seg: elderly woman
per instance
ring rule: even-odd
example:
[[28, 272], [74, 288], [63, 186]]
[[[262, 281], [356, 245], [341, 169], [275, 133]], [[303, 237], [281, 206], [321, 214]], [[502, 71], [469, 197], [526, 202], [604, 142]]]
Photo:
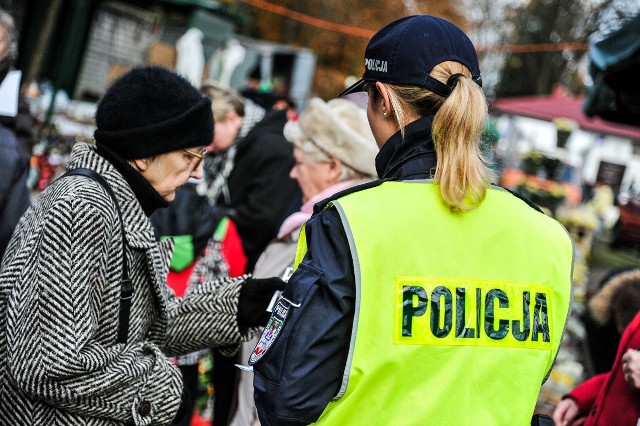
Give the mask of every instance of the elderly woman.
[[[365, 111], [352, 102], [344, 99], [333, 99], [327, 102], [313, 97], [297, 121], [291, 120], [285, 125], [284, 132], [286, 139], [294, 145], [295, 164], [291, 170], [290, 177], [298, 182], [303, 194], [303, 204], [298, 212], [294, 213], [285, 220], [280, 228], [277, 239], [273, 240], [259, 258], [254, 271], [254, 277], [283, 276], [293, 265], [297, 243], [302, 225], [312, 216], [314, 204], [336, 193], [373, 179], [375, 175], [374, 159], [378, 149], [368, 124]], [[252, 377], [244, 373], [239, 384], [238, 408], [230, 425], [235, 426], [251, 425], [257, 418], [254, 407]], [[255, 345], [257, 338], [242, 345], [241, 361], [245, 362]]]
[[366, 113], [349, 100], [335, 99], [325, 102], [318, 98], [313, 98], [300, 116], [298, 121], [289, 121], [284, 129], [284, 135], [294, 146], [295, 165], [290, 172], [290, 177], [298, 182], [303, 194], [303, 204], [299, 211], [286, 218], [279, 230], [277, 240], [272, 241], [259, 259], [253, 276], [259, 277], [282, 276], [287, 268], [293, 266], [295, 250], [302, 225], [311, 217], [315, 204], [336, 193], [351, 187], [374, 179], [376, 175], [374, 161], [378, 149], [366, 119]]
[[165, 356], [184, 354], [206, 346], [239, 344], [249, 327], [261, 324], [267, 319], [261, 315], [277, 285], [244, 277], [203, 284], [180, 300], [164, 283], [173, 246], [170, 240], [165, 244], [156, 242], [148, 215], [172, 201], [178, 188], [191, 177], [200, 177], [203, 147], [211, 142], [213, 125], [210, 102], [180, 76], [159, 67], [142, 67], [126, 73], [111, 86], [98, 105], [96, 116], [95, 146], [79, 142], [74, 147], [67, 167], [86, 176], [68, 175], [50, 185], [23, 216], [9, 244], [0, 272], [0, 416], [6, 424], [25, 425], [65, 424], [84, 425], [167, 425], [182, 414], [179, 409], [185, 399], [180, 371]]

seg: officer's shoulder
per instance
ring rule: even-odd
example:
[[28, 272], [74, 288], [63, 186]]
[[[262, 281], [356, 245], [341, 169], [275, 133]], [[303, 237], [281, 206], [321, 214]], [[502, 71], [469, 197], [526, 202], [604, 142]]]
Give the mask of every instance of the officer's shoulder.
[[[330, 203], [342, 197], [381, 185], [386, 180], [379, 179], [368, 182], [348, 188], [342, 191], [338, 192], [327, 198], [321, 201], [314, 206], [314, 213], [324, 210]], [[498, 190], [503, 190], [527, 204], [528, 206], [537, 211], [544, 214], [544, 211], [536, 204], [527, 198], [513, 191], [498, 185], [492, 183], [491, 188]]]
[[519, 199], [525, 203], [530, 207], [539, 212], [544, 214], [544, 211], [536, 204], [530, 200], [526, 197], [520, 194], [509, 189], [492, 183], [491, 186], [492, 189], [501, 190], [505, 191], [509, 193], [513, 196]]
[[346, 189], [342, 191], [338, 192], [327, 198], [315, 204], [314, 209], [314, 213], [324, 210], [330, 203], [344, 196], [358, 192], [381, 185], [385, 180], [377, 179], [372, 181], [366, 182]]

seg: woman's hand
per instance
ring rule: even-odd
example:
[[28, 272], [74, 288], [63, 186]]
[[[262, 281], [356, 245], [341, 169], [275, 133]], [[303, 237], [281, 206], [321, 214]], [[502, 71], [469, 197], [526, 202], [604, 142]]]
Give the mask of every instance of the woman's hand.
[[556, 426], [578, 426], [584, 424], [586, 417], [576, 418], [579, 412], [579, 407], [575, 400], [571, 398], [565, 398], [558, 403], [555, 410], [553, 414], [553, 419]]
[[626, 381], [633, 387], [640, 390], [640, 351], [631, 349], [630, 349], [622, 356], [622, 367], [624, 376]]

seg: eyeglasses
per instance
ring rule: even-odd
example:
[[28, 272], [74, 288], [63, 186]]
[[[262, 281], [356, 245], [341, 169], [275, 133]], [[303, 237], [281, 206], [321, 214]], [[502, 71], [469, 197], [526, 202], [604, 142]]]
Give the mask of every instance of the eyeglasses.
[[197, 169], [200, 164], [205, 157], [208, 151], [204, 148], [202, 148], [199, 153], [188, 149], [183, 149], [182, 151], [187, 154], [197, 159], [195, 164], [194, 165], [194, 170]]

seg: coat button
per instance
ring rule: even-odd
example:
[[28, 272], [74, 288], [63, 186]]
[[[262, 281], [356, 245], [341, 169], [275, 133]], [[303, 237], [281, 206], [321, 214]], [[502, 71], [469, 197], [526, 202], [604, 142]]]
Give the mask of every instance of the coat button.
[[150, 402], [145, 400], [141, 402], [138, 408], [138, 413], [142, 416], [148, 416], [151, 412], [151, 404]]

